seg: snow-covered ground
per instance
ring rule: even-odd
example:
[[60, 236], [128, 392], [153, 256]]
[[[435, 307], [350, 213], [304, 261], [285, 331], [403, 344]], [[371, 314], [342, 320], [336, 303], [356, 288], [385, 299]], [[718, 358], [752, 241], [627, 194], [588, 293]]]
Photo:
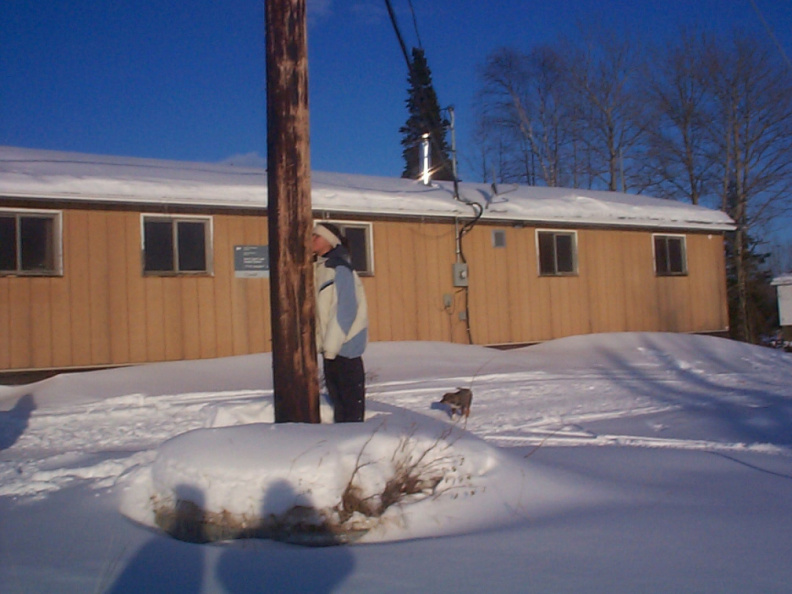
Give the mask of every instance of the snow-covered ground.
[[[58, 376], [29, 386], [0, 388], [0, 591], [5, 592], [684, 592], [789, 592], [792, 572], [792, 354], [710, 337], [638, 333], [573, 337], [513, 351], [435, 343], [373, 343], [366, 356], [369, 401], [364, 425], [272, 425], [270, 355], [154, 365]], [[378, 493], [397, 464], [422, 456], [418, 470], [434, 479], [429, 486], [389, 507], [352, 546], [313, 548], [260, 539], [194, 545], [167, 537], [155, 525], [153, 507], [179, 499], [245, 516], [279, 513], [296, 504], [323, 510], [331, 508], [351, 479], [365, 494]], [[473, 407], [468, 421], [451, 420], [438, 400], [457, 386], [473, 389]]]

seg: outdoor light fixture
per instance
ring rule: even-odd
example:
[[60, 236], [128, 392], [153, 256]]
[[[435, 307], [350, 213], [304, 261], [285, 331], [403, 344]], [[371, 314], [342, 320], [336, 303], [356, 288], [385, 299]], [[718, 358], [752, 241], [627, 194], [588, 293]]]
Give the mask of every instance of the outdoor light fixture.
[[429, 185], [430, 181], [430, 162], [429, 139], [429, 133], [425, 133], [422, 137], [422, 157], [423, 167], [422, 178], [424, 185]]

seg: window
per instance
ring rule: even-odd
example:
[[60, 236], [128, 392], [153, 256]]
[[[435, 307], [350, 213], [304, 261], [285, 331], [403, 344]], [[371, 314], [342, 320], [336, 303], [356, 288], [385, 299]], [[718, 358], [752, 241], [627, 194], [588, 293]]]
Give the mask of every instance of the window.
[[57, 212], [37, 211], [12, 211], [0, 210], [0, 275], [58, 275], [62, 274], [61, 255], [61, 214]]
[[353, 267], [361, 276], [373, 276], [374, 272], [373, 259], [372, 225], [368, 223], [345, 222], [335, 221], [325, 221], [333, 224], [339, 228], [344, 234], [346, 238]]
[[540, 275], [546, 276], [569, 275], [576, 274], [577, 263], [576, 258], [576, 233], [567, 231], [537, 231], [537, 243]]
[[679, 275], [687, 275], [686, 257], [685, 236], [681, 235], [654, 235], [653, 238], [654, 245], [655, 271], [658, 276]]
[[143, 230], [143, 250], [144, 274], [205, 274], [210, 272], [209, 259], [211, 240], [211, 219], [195, 217], [173, 217], [144, 215], [142, 220]]

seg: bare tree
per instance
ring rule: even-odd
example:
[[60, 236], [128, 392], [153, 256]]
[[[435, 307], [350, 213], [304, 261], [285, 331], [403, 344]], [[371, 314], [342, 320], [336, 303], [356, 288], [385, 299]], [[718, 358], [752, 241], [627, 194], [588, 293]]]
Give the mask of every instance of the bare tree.
[[677, 199], [684, 198], [697, 205], [703, 196], [712, 196], [716, 179], [714, 172], [714, 150], [710, 128], [711, 113], [710, 96], [708, 92], [705, 58], [707, 41], [702, 35], [692, 33], [680, 35], [676, 44], [654, 52], [651, 69], [647, 68], [644, 72], [646, 103], [652, 125], [647, 127], [646, 149], [644, 164], [647, 175], [647, 184], [658, 197]]
[[758, 252], [773, 223], [792, 208], [792, 77], [785, 75], [784, 65], [772, 47], [744, 33], [736, 32], [729, 37], [716, 39], [698, 35], [682, 35], [676, 44], [657, 56], [647, 79], [647, 100], [655, 125], [649, 129], [646, 158], [654, 190], [661, 196], [705, 203], [721, 209], [733, 218], [737, 230], [727, 236], [727, 247], [731, 332], [734, 338], [754, 342], [759, 339], [756, 310], [761, 284], [767, 282], [764, 267], [758, 265], [767, 255]]
[[501, 181], [520, 181], [535, 185], [539, 181], [548, 186], [560, 185], [562, 178], [561, 166], [564, 161], [564, 151], [570, 140], [564, 123], [569, 120], [566, 83], [557, 54], [550, 47], [539, 47], [528, 55], [509, 48], [499, 50], [489, 56], [481, 74], [479, 137], [499, 152], [501, 169], [497, 172]]
[[569, 43], [538, 47], [527, 54], [506, 47], [489, 56], [481, 72], [480, 113], [479, 120], [486, 139], [497, 138], [504, 169], [498, 172], [503, 181], [518, 181], [549, 186], [602, 187], [612, 190], [631, 188], [641, 190], [644, 185], [636, 167], [642, 162], [637, 158], [645, 130], [646, 114], [636, 88], [639, 64], [636, 52], [629, 41], [623, 37], [576, 47]]
[[708, 54], [708, 82], [713, 102], [712, 135], [716, 149], [715, 166], [720, 178], [721, 208], [730, 215], [736, 224], [730, 254], [736, 277], [733, 333], [736, 338], [754, 342], [759, 338], [749, 324], [749, 287], [748, 264], [752, 255], [749, 248], [751, 237], [764, 233], [772, 221], [792, 210], [792, 79], [778, 75], [785, 70], [771, 47], [763, 45], [753, 37], [737, 33], [726, 43], [710, 44]]
[[628, 38], [611, 36], [598, 41], [589, 41], [584, 47], [570, 47], [564, 56], [565, 68], [575, 104], [571, 111], [575, 114], [575, 138], [582, 141], [588, 166], [589, 188], [604, 185], [609, 190], [643, 189], [641, 177], [630, 172], [630, 168], [636, 172], [637, 156], [646, 130], [646, 113], [636, 88], [640, 67], [639, 55], [635, 46]]
[[[511, 170], [511, 158], [513, 141], [511, 134], [497, 127], [490, 126], [486, 120], [480, 119], [474, 134], [475, 145], [477, 150], [476, 161], [470, 164], [473, 170], [478, 171], [479, 179], [496, 183], [513, 181], [511, 177], [507, 172]], [[527, 178], [526, 182], [530, 184], [531, 180]]]

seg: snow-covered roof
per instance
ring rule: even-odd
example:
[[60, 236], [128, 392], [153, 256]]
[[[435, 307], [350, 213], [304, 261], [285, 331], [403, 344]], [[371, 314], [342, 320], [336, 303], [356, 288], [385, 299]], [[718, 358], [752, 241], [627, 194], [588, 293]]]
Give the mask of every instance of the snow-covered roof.
[[792, 285], [792, 273], [788, 273], [790, 274], [786, 274], [773, 278], [771, 285], [774, 286], [779, 286]]
[[[261, 209], [267, 206], [266, 170], [228, 165], [105, 156], [0, 146], [0, 197], [13, 198], [199, 206]], [[732, 220], [722, 212], [679, 202], [616, 192], [509, 185], [498, 189], [497, 194], [488, 184], [460, 183], [460, 198], [485, 206], [483, 220], [544, 224], [629, 226], [688, 229], [729, 230], [733, 228]], [[471, 217], [473, 212], [469, 206], [454, 199], [452, 182], [433, 182], [429, 185], [407, 179], [321, 172], [312, 172], [312, 201], [314, 212], [382, 216]]]

